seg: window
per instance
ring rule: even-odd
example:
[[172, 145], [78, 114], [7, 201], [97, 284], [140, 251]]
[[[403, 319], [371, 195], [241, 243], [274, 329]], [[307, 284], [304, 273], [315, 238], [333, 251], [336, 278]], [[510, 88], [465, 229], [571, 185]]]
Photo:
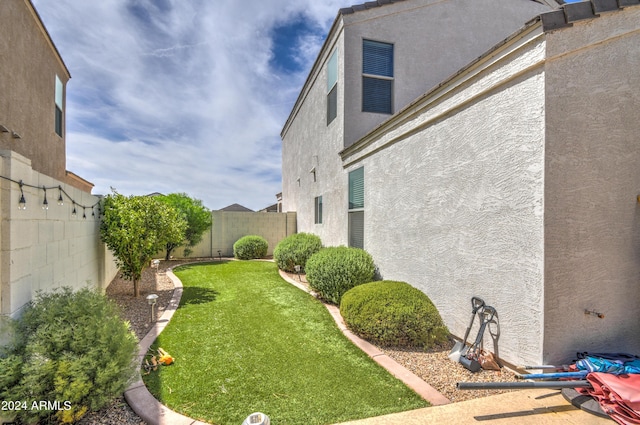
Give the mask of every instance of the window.
[[369, 40], [363, 40], [363, 84], [362, 107], [363, 112], [370, 112], [391, 114], [393, 110], [393, 80], [394, 76], [393, 51], [393, 44], [386, 43]]
[[61, 138], [63, 135], [63, 96], [64, 86], [56, 74], [55, 83], [55, 131]]
[[314, 205], [315, 213], [315, 224], [322, 224], [322, 211], [323, 205], [322, 196], [319, 196], [315, 198], [315, 207]]
[[360, 248], [364, 248], [364, 168], [362, 167], [349, 173], [348, 189], [349, 193], [348, 227], [349, 237], [349, 246]]
[[334, 51], [329, 60], [327, 66], [327, 93], [328, 91], [327, 100], [327, 126], [337, 117], [337, 78], [338, 74], [337, 59], [337, 50]]

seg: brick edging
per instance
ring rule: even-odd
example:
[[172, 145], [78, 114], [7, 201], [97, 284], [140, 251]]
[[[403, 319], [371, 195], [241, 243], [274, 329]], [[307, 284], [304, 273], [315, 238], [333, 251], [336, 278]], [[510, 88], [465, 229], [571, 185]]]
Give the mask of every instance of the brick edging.
[[[337, 306], [323, 303], [344, 335], [376, 362], [383, 367], [396, 378], [400, 380], [432, 405], [443, 405], [451, 403], [451, 401], [422, 379], [398, 363], [375, 346], [359, 337], [350, 331], [345, 324]], [[286, 281], [292, 284], [300, 289], [310, 293], [308, 289], [293, 280], [283, 271], [279, 270], [280, 276]]]

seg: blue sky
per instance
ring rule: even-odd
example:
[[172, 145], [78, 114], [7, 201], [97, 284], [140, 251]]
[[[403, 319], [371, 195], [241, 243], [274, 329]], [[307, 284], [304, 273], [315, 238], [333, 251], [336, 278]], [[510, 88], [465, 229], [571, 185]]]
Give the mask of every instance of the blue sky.
[[93, 194], [109, 194], [111, 186], [126, 195], [135, 194], [184, 192], [203, 201], [208, 208], [218, 209], [233, 203], [239, 203], [256, 210], [275, 203], [275, 194], [281, 191], [281, 143], [279, 134], [302, 84], [339, 9], [352, 3], [341, 0], [111, 0], [32, 0], [72, 76], [67, 86], [67, 168], [95, 184]]

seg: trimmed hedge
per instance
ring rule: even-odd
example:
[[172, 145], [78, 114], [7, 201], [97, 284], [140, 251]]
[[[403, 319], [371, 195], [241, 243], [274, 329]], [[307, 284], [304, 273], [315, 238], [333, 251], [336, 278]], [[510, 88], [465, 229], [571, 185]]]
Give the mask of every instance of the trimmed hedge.
[[264, 258], [267, 254], [268, 250], [268, 242], [263, 237], [255, 235], [249, 235], [241, 238], [234, 243], [233, 248], [235, 258], [245, 260]]
[[343, 295], [340, 307], [340, 312], [346, 324], [354, 333], [367, 340], [380, 345], [390, 347], [417, 347], [426, 349], [443, 342], [447, 339], [449, 333], [437, 309], [425, 293], [404, 282], [390, 281], [378, 281], [355, 287]]
[[311, 288], [318, 293], [321, 298], [328, 302], [339, 305], [342, 295], [350, 289], [358, 285], [373, 281], [375, 270], [373, 259], [365, 250], [358, 248], [339, 246], [341, 247], [326, 247], [310, 257], [306, 264], [306, 277]]
[[[0, 400], [18, 400], [25, 405], [12, 411], [17, 416], [11, 419], [23, 423], [76, 423], [86, 412], [98, 410], [122, 394], [135, 374], [135, 362], [138, 351], [137, 340], [127, 323], [119, 317], [117, 306], [98, 292], [86, 289], [73, 292], [69, 287], [46, 294], [39, 294], [25, 310], [20, 319], [12, 322], [14, 333], [14, 343], [0, 350]], [[61, 402], [58, 410], [32, 409], [32, 405], [41, 401]]]
[[279, 242], [274, 251], [274, 258], [279, 269], [290, 272], [295, 272], [294, 265], [300, 265], [304, 270], [308, 259], [322, 248], [321, 238], [313, 234], [303, 232], [291, 235]]

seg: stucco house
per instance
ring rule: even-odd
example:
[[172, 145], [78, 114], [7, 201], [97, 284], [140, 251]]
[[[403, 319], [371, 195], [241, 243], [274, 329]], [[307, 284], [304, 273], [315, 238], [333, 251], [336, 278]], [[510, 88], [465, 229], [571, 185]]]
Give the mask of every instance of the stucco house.
[[66, 87], [70, 74], [59, 52], [30, 0], [2, 0], [0, 4], [0, 250], [0, 344], [3, 332], [3, 316], [16, 317], [38, 291], [47, 291], [60, 286], [79, 288], [89, 285], [104, 288], [116, 274], [117, 270], [113, 258], [99, 238], [98, 197], [91, 195], [93, 184], [66, 169]]
[[461, 337], [469, 320], [471, 296], [479, 296], [498, 310], [497, 342], [486, 336], [484, 345], [511, 364], [567, 362], [579, 351], [640, 351], [640, 203], [640, 166], [640, 121], [636, 118], [640, 100], [640, 0], [596, 0], [565, 4], [548, 1], [518, 0], [508, 2], [453, 0], [407, 0], [398, 2], [371, 2], [340, 11], [281, 134], [283, 162], [283, 211], [297, 211], [298, 231], [317, 233], [326, 245], [359, 245], [371, 253], [384, 279], [405, 280], [423, 291], [434, 301], [452, 333]]

